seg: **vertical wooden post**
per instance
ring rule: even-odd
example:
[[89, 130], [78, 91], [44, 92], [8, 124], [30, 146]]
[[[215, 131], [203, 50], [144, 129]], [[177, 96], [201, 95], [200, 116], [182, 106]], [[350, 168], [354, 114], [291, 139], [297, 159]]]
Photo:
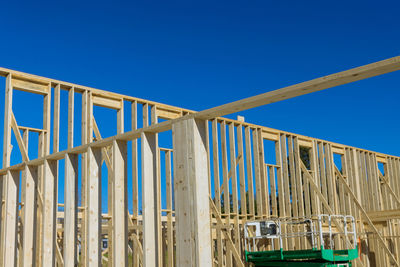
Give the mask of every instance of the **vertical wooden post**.
[[[214, 119], [212, 122], [212, 126], [213, 156], [213, 163], [214, 195], [214, 200], [216, 207], [217, 211], [221, 214], [221, 200], [220, 175], [219, 160], [218, 129], [218, 119]], [[216, 240], [217, 244], [216, 246], [218, 261], [218, 266], [222, 266], [223, 262], [223, 247], [221, 231], [216, 230]]]
[[78, 213], [77, 204], [78, 188], [77, 184], [78, 178], [78, 156], [74, 154], [66, 154], [65, 157], [65, 210], [64, 233], [64, 263], [65, 267], [72, 267], [76, 266], [77, 262], [76, 254], [77, 242], [77, 217]]
[[188, 119], [173, 124], [174, 169], [175, 176], [176, 222], [177, 249], [176, 260], [177, 266], [198, 266], [200, 267], [212, 265], [210, 230], [210, 208], [209, 203], [207, 157], [206, 142], [205, 121], [192, 119]]
[[2, 242], [2, 266], [16, 266], [17, 244], [17, 235], [18, 213], [17, 215], [18, 207], [18, 191], [20, 174], [19, 171], [8, 171], [3, 179], [5, 188], [4, 187], [5, 196], [4, 215], [4, 219], [2, 223], [1, 244]]
[[55, 153], [59, 151], [59, 144], [60, 116], [60, 85], [58, 84], [54, 89], [54, 108], [53, 115], [54, 113], [53, 120], [53, 153]]
[[[280, 135], [278, 139], [275, 143], [276, 161], [277, 166], [279, 166], [277, 169], [277, 175], [278, 197], [278, 206], [279, 216], [281, 217], [285, 217], [286, 215], [285, 202], [286, 197], [286, 193], [284, 189], [285, 182], [289, 183], [288, 182], [285, 178], [284, 170], [286, 169], [287, 172], [287, 165], [285, 165], [283, 159], [287, 157], [286, 152], [282, 150], [282, 145], [281, 141], [285, 141], [286, 137], [285, 135]], [[282, 245], [283, 245], [284, 248], [287, 248], [287, 243], [285, 239]], [[286, 228], [283, 228], [284, 231], [286, 231]]]
[[[355, 187], [354, 188], [355, 193], [359, 202], [362, 203], [362, 197], [360, 196], [365, 195], [362, 193], [361, 186], [362, 188], [361, 181], [361, 177], [360, 168], [361, 168], [359, 155], [356, 150], [357, 149], [351, 149], [350, 153], [351, 155], [352, 162], [354, 167], [354, 176], [353, 178], [355, 182], [354, 183]], [[356, 209], [356, 205], [354, 204], [355, 216], [356, 220], [361, 218], [361, 213], [360, 211]], [[359, 226], [360, 228], [357, 230], [361, 230], [361, 227], [363, 227], [364, 226], [360, 223], [359, 222]]]
[[[135, 140], [132, 140], [132, 177], [133, 195], [132, 193], [133, 201], [133, 216], [134, 220], [137, 220], [138, 212], [139, 209], [138, 206], [138, 162], [137, 157], [138, 159], [137, 146], [138, 148], [137, 142], [138, 144], [137, 139], [133, 139]], [[135, 101], [133, 102], [132, 103], [131, 110], [132, 123], [131, 127], [133, 131], [137, 129], [137, 102]]]
[[[108, 172], [108, 213], [109, 217], [108, 224], [108, 266], [115, 266], [116, 262], [121, 260], [114, 255], [115, 249], [114, 245], [115, 241], [115, 236], [116, 236], [114, 231], [117, 227], [114, 221], [116, 217], [115, 213], [115, 207], [114, 202], [115, 198], [114, 193], [115, 195], [114, 187], [115, 183], [114, 178], [113, 160], [111, 164], [107, 164]], [[124, 133], [124, 102], [122, 98], [120, 101], [120, 107], [117, 111], [117, 134]], [[117, 198], [120, 196], [116, 196]]]
[[[282, 189], [284, 193], [282, 195], [282, 204], [284, 204], [285, 211], [284, 216], [288, 216], [288, 217], [292, 216], [291, 207], [289, 182], [290, 184], [289, 175], [288, 161], [287, 144], [287, 135], [283, 134], [280, 137], [280, 141], [281, 149], [280, 147], [281, 156], [280, 154], [281, 159], [280, 166], [281, 164], [282, 174]], [[281, 200], [281, 193], [279, 196], [279, 200]], [[281, 213], [280, 216], [282, 216]], [[294, 186], [296, 185], [291, 185]], [[290, 241], [289, 244], [290, 246]]]
[[[317, 185], [320, 185], [320, 174], [318, 166], [318, 145], [316, 140], [313, 140], [312, 145], [311, 159], [310, 162], [312, 173], [314, 180]], [[321, 207], [319, 198], [313, 194], [312, 193], [313, 211], [312, 209], [313, 214], [320, 214], [321, 210]]]
[[101, 266], [101, 165], [102, 159], [101, 148], [89, 148], [87, 152], [88, 167], [87, 174], [87, 211], [87, 225], [88, 223], [87, 232], [87, 236], [86, 240], [87, 244], [87, 252], [86, 257], [87, 259], [86, 266]]
[[144, 266], [158, 266], [158, 256], [160, 252], [158, 249], [158, 242], [160, 234], [158, 230], [157, 219], [157, 192], [156, 187], [157, 181], [157, 166], [158, 162], [157, 155], [157, 149], [156, 134], [152, 133], [142, 133], [141, 138], [142, 146], [141, 144], [142, 160], [142, 190], [143, 224], [143, 258]]
[[[36, 239], [36, 266], [41, 266], [42, 260], [42, 242], [43, 244], [42, 235], [43, 229], [42, 224], [44, 204], [43, 200], [44, 184], [44, 163], [38, 167], [38, 177], [37, 186], [38, 196], [37, 201], [38, 199], [37, 214], [37, 219], [36, 234], [39, 238]], [[43, 158], [44, 154], [44, 134], [42, 131], [39, 135], [38, 156]]]
[[[235, 143], [236, 145], [235, 134], [235, 127], [233, 123], [230, 123], [228, 127], [229, 127], [229, 143], [230, 165], [230, 170], [232, 190], [232, 194], [233, 218], [233, 225], [234, 223], [233, 229], [235, 242], [235, 246], [238, 251], [240, 251], [240, 240], [239, 217], [238, 196], [237, 179], [236, 154]], [[229, 195], [229, 184], [226, 184], [225, 189], [225, 193]], [[208, 163], [208, 158], [206, 162]], [[209, 164], [204, 165], [206, 166]]]
[[213, 162], [214, 182], [214, 199], [216, 207], [219, 213], [221, 213], [221, 201], [220, 182], [220, 178], [219, 171], [220, 173], [219, 166], [219, 155], [218, 134], [218, 122], [215, 118], [212, 122], [212, 128], [213, 148]]
[[[228, 160], [227, 151], [226, 126], [226, 122], [224, 121], [223, 120], [220, 126], [221, 142], [221, 150], [222, 166], [224, 193], [223, 191], [224, 210], [224, 214], [227, 215], [227, 220], [226, 222], [229, 226], [230, 222], [230, 206], [229, 185], [229, 179]], [[230, 259], [232, 257], [229, 257], [229, 261]]]
[[[156, 206], [155, 204], [156, 210], [156, 224], [158, 227], [159, 238], [158, 247], [158, 251], [160, 252], [158, 255], [158, 264], [159, 266], [163, 266], [162, 247], [162, 233], [161, 210], [161, 178], [160, 157], [160, 153], [158, 143], [158, 134], [155, 134], [156, 142], [155, 140], [156, 145], [157, 161], [156, 167], [157, 171], [157, 176], [155, 180], [155, 190], [157, 198], [156, 199]], [[158, 122], [157, 111], [157, 106], [155, 105], [151, 105], [150, 108], [151, 121], [151, 125], [157, 124]]]
[[[108, 222], [108, 229], [107, 233], [108, 239], [108, 245], [107, 243], [108, 252], [107, 259], [108, 257], [108, 262], [107, 266], [111, 266], [110, 267], [114, 266], [114, 245], [113, 247], [114, 241], [114, 203], [113, 205], [114, 199], [114, 177], [113, 162], [112, 157], [110, 160], [110, 164], [107, 164], [107, 171], [108, 189], [107, 187], [108, 193], [108, 200], [107, 198], [108, 212], [109, 217]], [[103, 155], [107, 156], [107, 152]], [[112, 154], [112, 150], [111, 153], [109, 154]]]
[[2, 239], [3, 241], [3, 232], [2, 228], [5, 220], [4, 208], [5, 204], [5, 198], [6, 192], [5, 194], [6, 182], [6, 175], [1, 175], [0, 178], [1, 179], [0, 184], [0, 201], [1, 201], [0, 205], [0, 263], [3, 263], [3, 246], [4, 242], [1, 241]]
[[74, 131], [74, 91], [75, 91], [73, 86], [69, 91], [68, 94], [68, 146], [67, 144], [68, 149], [72, 148], [73, 147]]
[[[81, 172], [82, 170], [81, 183], [81, 204], [84, 209], [82, 213], [81, 229], [80, 233], [81, 241], [81, 256], [80, 260], [85, 264], [87, 261], [87, 240], [88, 222], [87, 218], [88, 208], [88, 188], [87, 184], [88, 170], [88, 152], [83, 153], [81, 159], [82, 165]], [[92, 118], [90, 111], [93, 110], [89, 107], [91, 102], [90, 99], [91, 96], [89, 91], [85, 90], [82, 94], [82, 118], [81, 127], [82, 133], [81, 135], [82, 145], [87, 144], [90, 136], [93, 134], [90, 131], [90, 124], [89, 122]]]
[[24, 223], [23, 228], [22, 253], [21, 262], [21, 266], [25, 267], [32, 266], [32, 263], [35, 262], [35, 252], [36, 228], [36, 185], [38, 172], [37, 171], [37, 167], [31, 166], [26, 165], [24, 171], [25, 179], [22, 180], [22, 185], [25, 189], [24, 195], [22, 199], [24, 206], [23, 218], [22, 219]]
[[123, 99], [119, 102], [121, 102], [121, 106], [120, 109], [117, 110], [117, 133], [119, 134], [124, 132], [124, 103]]
[[113, 159], [113, 199], [113, 248], [114, 266], [127, 266], [128, 262], [127, 260], [128, 248], [127, 244], [128, 242], [128, 234], [127, 225], [128, 221], [127, 191], [127, 143], [124, 141], [113, 141], [113, 151], [112, 155]]
[[[21, 200], [21, 208], [19, 212], [20, 219], [19, 236], [20, 234], [19, 240], [22, 240], [19, 245], [18, 262], [19, 265], [23, 266], [25, 253], [23, 246], [25, 233], [25, 224], [26, 226], [25, 219], [25, 210], [27, 205], [29, 207], [31, 203], [25, 205], [26, 203], [26, 185], [27, 187], [26, 178], [26, 167], [28, 166], [25, 166], [24, 170], [21, 171], [21, 182], [20, 180], [21, 188], [20, 192], [21, 196], [20, 198]], [[24, 129], [22, 135], [23, 144], [26, 150], [26, 155], [28, 155], [29, 135], [29, 131], [28, 129]], [[35, 214], [36, 217], [36, 211], [34, 214]], [[29, 220], [28, 218], [28, 222], [29, 224]], [[30, 224], [33, 225], [33, 223]], [[29, 231], [32, 232], [34, 231]]]
[[46, 160], [44, 164], [44, 170], [43, 177], [44, 181], [43, 196], [43, 201], [42, 226], [42, 265], [51, 267], [55, 265], [55, 260], [56, 224], [56, 191], [57, 187], [56, 183], [57, 179], [57, 161], [50, 161]]
[[165, 154], [165, 170], [166, 188], [167, 222], [167, 237], [166, 237], [168, 244], [167, 250], [168, 260], [165, 265], [171, 267], [175, 266], [174, 265], [174, 247], [173, 224], [173, 209], [172, 211], [173, 205], [172, 191], [173, 189], [172, 182], [171, 163], [171, 159], [172, 151], [167, 151]]
[[[319, 154], [318, 152], [318, 163], [320, 172], [319, 173], [320, 178], [321, 182], [321, 190], [323, 195], [325, 199], [328, 199], [327, 188], [326, 172], [325, 163], [325, 158], [324, 147], [322, 142], [317, 142]], [[322, 204], [322, 213], [326, 213], [326, 206], [325, 208]]]
[[261, 173], [260, 169], [259, 150], [258, 133], [258, 129], [254, 129], [253, 132], [253, 146], [254, 170], [254, 174], [255, 180], [256, 190], [257, 216], [262, 219], [263, 211], [263, 204], [264, 204], [262, 196], [262, 192], [261, 177], [260, 173]]
[[253, 173], [253, 163], [252, 156], [251, 135], [251, 130], [249, 126], [245, 126], [245, 137], [246, 157], [246, 167], [247, 175], [248, 191], [249, 205], [249, 209], [247, 213], [251, 215], [254, 220], [255, 216], [254, 198]]
[[[39, 176], [42, 180], [41, 182], [43, 199], [43, 203], [41, 217], [41, 233], [42, 239], [39, 240], [40, 246], [40, 256], [39, 261], [44, 266], [54, 266], [54, 259], [55, 253], [54, 249], [55, 243], [55, 226], [56, 216], [55, 214], [56, 208], [57, 190], [56, 192], [57, 185], [56, 181], [57, 177], [57, 162], [50, 162], [46, 161], [42, 166], [42, 170], [39, 171]], [[47, 94], [44, 95], [43, 100], [43, 129], [46, 130], [40, 133], [39, 140], [39, 155], [42, 156], [48, 155], [50, 152], [51, 117], [51, 83], [49, 83]]]
[[253, 140], [258, 143], [258, 153], [259, 167], [259, 171], [261, 186], [262, 212], [261, 216], [262, 215], [264, 219], [265, 217], [269, 218], [270, 214], [269, 197], [269, 188], [268, 181], [266, 177], [265, 160], [264, 151], [264, 147], [262, 133], [262, 129], [260, 128], [258, 129], [257, 130], [257, 140]]
[[[227, 140], [226, 123], [224, 119], [220, 125], [221, 145], [221, 151], [223, 182], [223, 196], [224, 206], [223, 204], [225, 219], [225, 224], [230, 227], [231, 223], [231, 217], [230, 212], [231, 210], [229, 188], [229, 182], [230, 178], [229, 176], [228, 161]], [[232, 266], [232, 253], [229, 249], [226, 254], [226, 266]], [[221, 209], [222, 211], [222, 206]]]
[[11, 83], [11, 74], [9, 74], [6, 79], [5, 96], [5, 108], [4, 119], [4, 123], [3, 150], [3, 168], [8, 167], [10, 164], [11, 146], [11, 127], [12, 105], [12, 101], [13, 89]]
[[51, 124], [51, 84], [49, 84], [48, 87], [48, 92], [45, 96], [44, 94], [43, 103], [43, 128], [45, 131], [43, 132], [44, 136], [44, 148], [43, 146], [44, 151], [44, 155], [46, 155], [50, 154], [50, 144]]
[[[245, 158], [243, 146], [243, 128], [241, 123], [237, 128], [237, 134], [238, 146], [237, 144], [238, 150], [238, 155], [240, 156], [239, 161], [239, 175], [240, 187], [241, 215], [247, 215], [246, 191], [245, 175], [244, 158]], [[245, 217], [242, 217], [245, 222], [247, 217], [248, 216], [243, 216]], [[275, 197], [275, 195], [272, 196]]]
[[[294, 153], [296, 174], [295, 172], [295, 183], [297, 195], [298, 207], [298, 216], [302, 217], [305, 216], [304, 199], [304, 189], [302, 181], [302, 176], [300, 164], [302, 164], [302, 160], [300, 156], [300, 147], [298, 143], [298, 138], [296, 135], [293, 139]], [[306, 240], [303, 238], [299, 238], [300, 242], [300, 248], [302, 249], [306, 249]], [[301, 227], [300, 225], [300, 230], [306, 230]]]
[[[2, 164], [3, 168], [10, 167], [10, 159], [12, 147], [11, 144], [11, 127], [12, 105], [12, 100], [13, 90], [11, 81], [13, 76], [9, 73], [6, 78], [5, 93], [5, 106], [4, 117], [3, 156], [3, 160]], [[13, 195], [13, 193], [8, 194], [8, 190], [11, 186], [11, 190], [16, 185], [8, 185], [8, 180], [12, 180], [12, 177], [9, 177], [9, 173], [3, 176], [0, 182], [2, 191], [0, 200], [1, 202], [0, 209], [1, 235], [2, 242], [0, 242], [0, 256], [1, 262], [3, 265], [6, 255], [4, 254], [6, 247], [5, 249], [6, 241], [5, 236], [7, 232], [7, 228], [11, 222], [7, 212], [7, 199], [8, 195]], [[3, 206], [3, 200], [5, 204]]]
[[147, 104], [143, 104], [142, 114], [143, 120], [143, 128], [148, 127], [150, 125], [149, 112], [149, 104], [145, 103]]
[[[138, 142], [135, 138], [132, 142], [132, 190], [133, 214], [132, 212], [133, 218], [133, 222], [135, 226], [138, 225], [139, 206], [138, 191], [139, 193], [138, 182]], [[131, 105], [131, 130], [137, 130], [137, 124], [138, 120], [137, 115], [137, 101], [133, 101]], [[140, 249], [137, 242], [133, 241], [133, 267], [138, 267], [139, 265], [139, 250]], [[139, 240], [139, 230], [133, 230], [134, 239]]]

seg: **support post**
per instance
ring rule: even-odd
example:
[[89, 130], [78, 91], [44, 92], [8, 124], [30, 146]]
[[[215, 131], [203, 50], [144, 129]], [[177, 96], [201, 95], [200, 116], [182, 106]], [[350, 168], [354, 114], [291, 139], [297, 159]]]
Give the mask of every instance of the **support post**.
[[76, 252], [77, 244], [76, 246], [77, 238], [77, 225], [78, 209], [77, 205], [78, 189], [77, 183], [78, 179], [78, 155], [72, 154], [65, 154], [65, 194], [64, 192], [65, 199], [65, 210], [64, 233], [64, 267], [72, 267], [76, 266], [77, 262]]
[[2, 163], [3, 168], [10, 166], [11, 144], [11, 128], [12, 106], [12, 100], [13, 90], [11, 82], [11, 74], [9, 74], [6, 79], [5, 98], [4, 124], [3, 149], [3, 165]]
[[176, 229], [177, 247], [176, 262], [177, 266], [212, 266], [211, 244], [210, 233], [210, 214], [208, 184], [208, 177], [206, 141], [206, 123], [204, 120], [188, 119], [173, 124], [174, 170], [176, 214]]
[[55, 262], [56, 222], [56, 213], [57, 171], [57, 161], [52, 161], [46, 160], [44, 164], [43, 183], [43, 202], [42, 225], [42, 265], [51, 267], [54, 266]]
[[31, 166], [25, 165], [25, 179], [22, 179], [22, 187], [25, 189], [22, 198], [24, 205], [23, 219], [22, 220], [24, 223], [23, 228], [22, 253], [22, 259], [21, 266], [25, 267], [32, 266], [32, 263], [36, 261], [35, 256], [36, 225], [36, 197], [38, 168], [35, 166]]
[[102, 159], [101, 148], [89, 148], [87, 154], [88, 159], [87, 182], [87, 202], [88, 204], [87, 221], [88, 226], [87, 231], [87, 255], [87, 261], [86, 266], [101, 266], [101, 165]]
[[4, 210], [4, 219], [2, 223], [2, 231], [1, 235], [2, 239], [1, 241], [2, 245], [2, 266], [16, 266], [17, 244], [17, 228], [18, 218], [17, 214], [18, 200], [18, 194], [19, 178], [20, 174], [19, 171], [8, 171], [3, 180], [5, 179], [4, 184], [5, 199]]
[[[138, 225], [139, 206], [138, 205], [139, 201], [138, 174], [138, 142], [135, 138], [132, 142], [132, 174], [132, 201], [133, 205], [132, 212], [132, 219], [134, 226]], [[137, 115], [137, 101], [133, 101], [131, 105], [131, 129], [136, 131], [137, 127], [138, 118]], [[137, 242], [133, 242], [133, 249], [134, 251], [132, 260], [133, 264], [133, 267], [139, 267], [140, 258], [138, 250], [141, 250], [138, 245]], [[135, 229], [132, 233], [133, 240], [138, 240], [139, 235], [139, 231]]]
[[[4, 120], [3, 143], [3, 150], [2, 167], [5, 168], [10, 166], [10, 158], [12, 148], [11, 143], [11, 125], [13, 89], [12, 86], [12, 74], [8, 74], [6, 78], [5, 93], [5, 100], [4, 107], [5, 105], [4, 116]], [[1, 186], [0, 199], [1, 203], [0, 208], [0, 223], [2, 228], [0, 237], [2, 241], [0, 243], [0, 263], [4, 263], [5, 258], [4, 252], [5, 248], [4, 246], [6, 242], [4, 236], [7, 232], [4, 232], [4, 225], [7, 224], [7, 213], [3, 210], [7, 211], [6, 207], [2, 204], [7, 202], [7, 193], [8, 187], [7, 182], [8, 178], [8, 174], [3, 176], [0, 182]]]
[[127, 253], [128, 255], [128, 231], [127, 227], [128, 221], [127, 213], [128, 209], [127, 202], [127, 143], [124, 141], [113, 141], [113, 154], [112, 152], [113, 160], [113, 199], [114, 197], [113, 204], [113, 254], [114, 260], [113, 262], [115, 267], [120, 266], [128, 266]]
[[160, 252], [158, 249], [158, 243], [160, 234], [158, 230], [157, 219], [157, 184], [157, 167], [158, 163], [157, 154], [157, 138], [155, 133], [142, 133], [141, 135], [142, 165], [142, 193], [143, 201], [142, 199], [143, 213], [143, 260], [144, 266], [158, 267], [158, 256]]

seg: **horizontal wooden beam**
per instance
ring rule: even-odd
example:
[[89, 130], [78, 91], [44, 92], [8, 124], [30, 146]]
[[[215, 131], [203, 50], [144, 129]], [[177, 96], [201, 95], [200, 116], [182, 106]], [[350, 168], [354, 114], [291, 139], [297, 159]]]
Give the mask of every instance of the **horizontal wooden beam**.
[[117, 99], [106, 97], [94, 95], [92, 100], [94, 105], [102, 107], [114, 109], [118, 110], [122, 108], [122, 99]]
[[182, 112], [179, 110], [173, 110], [169, 109], [157, 108], [156, 113], [157, 117], [163, 119], [174, 119], [178, 118], [182, 116]]
[[[163, 122], [139, 129], [109, 137], [89, 144], [83, 145], [26, 162], [29, 165], [41, 165], [46, 159], [53, 160], [63, 159], [66, 153], [78, 154], [83, 153], [90, 147], [102, 147], [111, 145], [114, 140], [121, 140], [128, 141], [139, 138], [141, 134], [146, 132], [157, 133], [171, 130], [173, 123], [191, 118], [212, 118], [240, 111], [278, 101], [340, 85], [390, 72], [395, 71], [400, 69], [400, 56], [392, 58], [360, 67], [330, 75], [295, 85], [287, 87], [217, 107]], [[2, 68], [0, 68], [0, 75], [5, 76], [11, 73], [13, 75], [22, 76], [26, 79], [42, 80], [42, 82], [51, 81], [52, 83], [65, 84], [75, 88], [84, 88], [92, 90], [98, 94], [102, 92], [111, 97], [120, 97], [126, 100], [134, 100], [140, 103], [137, 99], [92, 88], [73, 84], [50, 79]], [[21, 163], [10, 167], [4, 168], [0, 170], [0, 175], [6, 174], [7, 170], [22, 170], [25, 164]], [[250, 124], [231, 120], [223, 118], [219, 119], [243, 124], [245, 126], [257, 126]], [[374, 151], [361, 150], [369, 153]], [[165, 105], [153, 102], [158, 105], [167, 106]], [[382, 157], [387, 156], [382, 153]], [[282, 130], [277, 132], [283, 133]], [[268, 129], [266, 126], [262, 128]]]
[[395, 71], [400, 70], [400, 56], [392, 58], [355, 68], [341, 72], [304, 82], [272, 91], [216, 107], [197, 113], [195, 117], [203, 119], [209, 119], [234, 113], [261, 106], [288, 99], [337, 86], [365, 79], [376, 76]]
[[44, 83], [40, 83], [33, 81], [25, 81], [27, 80], [18, 79], [18, 77], [13, 76], [12, 83], [12, 85], [13, 89], [34, 93], [45, 95], [49, 93], [49, 89], [48, 84]]
[[390, 210], [372, 211], [368, 211], [367, 214], [370, 218], [372, 222], [382, 222], [393, 219], [400, 219], [400, 209], [392, 209], [394, 210]]
[[[51, 84], [53, 87], [60, 84], [60, 89], [67, 90], [74, 88], [75, 92], [81, 93], [85, 91], [91, 91], [93, 95], [99, 96], [103, 96], [107, 98], [116, 99], [122, 99], [128, 101], [135, 101], [139, 104], [143, 104], [156, 105], [156, 106], [166, 110], [179, 110], [190, 113], [196, 112], [195, 111], [184, 109], [169, 105], [157, 102], [134, 97], [116, 93], [81, 85], [50, 78], [40, 76], [26, 73], [5, 68], [0, 67], [0, 76], [6, 77], [10, 74], [12, 74], [13, 79], [15, 78], [22, 81], [31, 83], [36, 84], [38, 91], [37, 93], [44, 94], [43, 89], [40, 85], [46, 85]], [[17, 89], [24, 89], [23, 85], [18, 87], [23, 87]], [[32, 89], [31, 92], [35, 92]]]

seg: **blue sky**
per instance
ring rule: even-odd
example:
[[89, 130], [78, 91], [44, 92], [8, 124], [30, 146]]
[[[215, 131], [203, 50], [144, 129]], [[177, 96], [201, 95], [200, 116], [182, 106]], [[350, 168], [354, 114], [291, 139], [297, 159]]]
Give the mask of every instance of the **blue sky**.
[[[1, 12], [2, 29], [0, 46], [1, 54], [0, 66], [152, 100], [195, 110], [201, 110], [339, 71], [395, 56], [400, 55], [400, 20], [398, 16], [400, 1], [225, 1], [179, 1], [83, 2], [44, 2], [26, 3], [14, 1], [2, 5]], [[400, 72], [397, 72], [274, 104], [241, 113], [250, 122], [336, 142], [400, 156], [398, 133], [400, 129], [398, 105], [400, 94]], [[34, 123], [33, 115], [41, 110], [29, 112], [21, 110], [15, 114], [21, 121], [23, 116]], [[1, 96], [1, 110], [4, 110], [4, 100]]]

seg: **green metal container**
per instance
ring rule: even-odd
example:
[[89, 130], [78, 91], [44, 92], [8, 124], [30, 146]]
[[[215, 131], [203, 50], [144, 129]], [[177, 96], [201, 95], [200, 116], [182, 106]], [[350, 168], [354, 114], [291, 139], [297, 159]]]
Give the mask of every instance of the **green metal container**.
[[351, 267], [351, 260], [358, 258], [358, 246], [354, 249], [344, 250], [338, 250], [324, 249], [318, 250], [314, 249], [308, 250], [300, 250], [286, 251], [280, 250], [266, 251], [250, 252], [246, 251], [246, 261], [252, 263], [256, 266], [319, 266], [340, 266], [340, 264], [348, 263]]

